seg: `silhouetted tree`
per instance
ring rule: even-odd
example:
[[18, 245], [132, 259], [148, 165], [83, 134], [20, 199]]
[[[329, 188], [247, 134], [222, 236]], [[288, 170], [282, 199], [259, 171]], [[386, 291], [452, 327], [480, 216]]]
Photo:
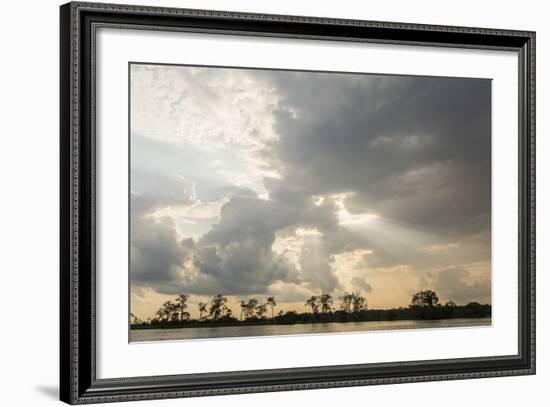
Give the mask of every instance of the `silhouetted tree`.
[[159, 314], [159, 319], [165, 321], [173, 320], [174, 318], [174, 314], [176, 310], [175, 304], [170, 301], [166, 301], [162, 306], [157, 313], [158, 316]]
[[319, 309], [319, 305], [318, 302], [319, 298], [316, 296], [311, 296], [305, 303], [306, 306], [311, 307], [312, 311], [313, 315], [314, 314], [318, 313]]
[[177, 297], [176, 302], [176, 310], [178, 311], [179, 315], [179, 319], [180, 321], [189, 319], [190, 315], [186, 310], [188, 308], [187, 301], [189, 297], [188, 295], [181, 294]]
[[432, 307], [438, 305], [439, 299], [435, 291], [429, 290], [424, 290], [414, 294], [411, 300], [411, 306], [424, 307]]
[[362, 311], [366, 309], [367, 307], [367, 300], [358, 293], [352, 293], [352, 301], [351, 299], [352, 305], [352, 309], [354, 313]]
[[264, 318], [267, 311], [267, 304], [261, 304], [256, 307], [256, 316], [261, 319]]
[[212, 298], [210, 307], [209, 311], [209, 315], [212, 319], [216, 320], [220, 318], [225, 314], [226, 314], [228, 309], [226, 305], [228, 299], [219, 294], [217, 294]]
[[257, 299], [251, 298], [253, 299], [249, 299], [245, 306], [244, 311], [244, 313], [245, 319], [253, 317], [259, 302]]
[[135, 325], [144, 323], [143, 322], [143, 321], [134, 314], [132, 313], [130, 313], [130, 323]]
[[353, 298], [353, 294], [351, 294], [347, 292], [346, 291], [342, 297], [340, 297], [341, 303], [341, 308], [343, 311], [348, 313], [351, 312], [351, 307]]
[[274, 297], [272, 296], [267, 298], [266, 303], [271, 309], [272, 313], [272, 320], [274, 316], [274, 308], [275, 308], [277, 304]]
[[159, 308], [156, 313], [155, 316], [155, 320], [158, 321], [162, 321], [164, 318], [164, 310], [163, 308]]
[[321, 310], [323, 313], [327, 313], [332, 311], [332, 309], [333, 299], [331, 295], [327, 293], [324, 294], [321, 294], [320, 298], [319, 296], [319, 302], [321, 305]]
[[240, 305], [241, 310], [240, 313], [240, 318], [242, 321], [243, 317], [243, 313], [245, 316], [246, 319], [247, 306], [247, 302], [246, 302], [243, 300], [241, 300]]
[[205, 315], [207, 311], [207, 308], [208, 304], [203, 302], [199, 302], [198, 304], [199, 314], [199, 319], [201, 320], [203, 319], [203, 315]]

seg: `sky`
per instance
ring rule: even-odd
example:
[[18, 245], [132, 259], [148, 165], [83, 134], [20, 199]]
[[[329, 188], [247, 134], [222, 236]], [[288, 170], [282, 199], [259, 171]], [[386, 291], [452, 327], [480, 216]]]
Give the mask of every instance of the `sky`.
[[359, 292], [367, 298], [369, 309], [407, 306], [416, 291], [433, 288], [442, 301], [491, 303], [491, 80], [455, 78], [132, 64], [130, 86], [130, 289], [132, 313], [143, 319], [152, 317], [161, 304], [181, 293], [188, 294], [192, 318], [198, 315], [196, 304], [218, 294], [226, 295], [235, 315], [242, 299], [276, 297], [277, 310], [305, 311], [304, 301], [311, 296], [329, 292], [336, 299], [346, 292]]

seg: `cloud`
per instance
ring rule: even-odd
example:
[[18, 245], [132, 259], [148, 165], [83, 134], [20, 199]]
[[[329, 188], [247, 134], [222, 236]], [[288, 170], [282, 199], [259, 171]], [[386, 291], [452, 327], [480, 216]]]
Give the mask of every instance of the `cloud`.
[[287, 283], [276, 283], [269, 287], [268, 294], [275, 296], [278, 302], [297, 303], [302, 303], [311, 295], [311, 291], [308, 288], [301, 284]]
[[[312, 292], [347, 290], [346, 281], [370, 293], [374, 283], [379, 293], [385, 275], [398, 268], [406, 268], [409, 285], [432, 272], [441, 297], [452, 295], [455, 301], [477, 296], [485, 298], [491, 282], [486, 273], [473, 280], [466, 270], [440, 271], [474, 262], [490, 262], [491, 156], [490, 120], [491, 85], [490, 80], [377, 75], [349, 75], [305, 72], [135, 66], [132, 85], [132, 176], [132, 285], [147, 286], [164, 293], [180, 291], [200, 295], [260, 295], [290, 290], [285, 299]], [[341, 254], [362, 251], [370, 252], [341, 276], [332, 259]], [[277, 241], [290, 237], [299, 243], [285, 251], [276, 251]], [[315, 236], [297, 236], [297, 230], [315, 230]], [[192, 210], [179, 211], [165, 209], [189, 206]]]
[[278, 255], [271, 250], [278, 229], [287, 225], [288, 221], [282, 212], [273, 210], [274, 203], [256, 198], [236, 196], [223, 205], [219, 223], [196, 242], [192, 239], [185, 239], [178, 237], [174, 220], [169, 217], [154, 218], [152, 215], [156, 209], [169, 205], [192, 204], [193, 196], [185, 186], [186, 182], [182, 179], [180, 183], [172, 183], [173, 188], [168, 194], [161, 185], [151, 193], [133, 196], [132, 205], [131, 258], [132, 284], [151, 286], [164, 293], [183, 291], [198, 294], [214, 294], [218, 293], [235, 295], [266, 292], [268, 286], [277, 281], [298, 282], [297, 270], [282, 256]]
[[465, 304], [472, 301], [476, 301], [484, 303], [491, 303], [491, 283], [489, 278], [485, 277], [478, 279], [472, 276], [470, 272], [461, 267], [450, 267], [445, 269], [432, 273], [432, 285], [440, 297], [461, 304]]
[[302, 249], [299, 261], [301, 270], [301, 275], [308, 285], [314, 291], [320, 291], [328, 293], [340, 288], [340, 283], [331, 266], [330, 261], [330, 256], [324, 248], [320, 239], [313, 238], [320, 241], [306, 243]]
[[372, 286], [368, 283], [364, 277], [356, 276], [354, 276], [351, 280], [351, 284], [355, 289], [359, 290], [363, 290], [364, 292], [368, 293], [372, 292]]
[[193, 182], [183, 177], [172, 177], [158, 176], [154, 178], [154, 185], [151, 190], [140, 193], [136, 192], [131, 192], [131, 203], [132, 217], [137, 219], [153, 212], [158, 209], [169, 207], [187, 206], [193, 203], [196, 199]]
[[271, 74], [282, 99], [275, 126], [280, 137], [271, 143], [265, 155], [283, 176], [283, 180], [270, 192], [271, 196], [284, 198], [293, 191], [307, 196], [354, 192], [347, 201], [348, 209], [355, 213], [371, 211], [396, 221], [429, 228], [445, 233], [466, 233], [488, 227], [490, 206], [490, 84], [489, 80], [417, 77], [377, 76], [356, 76], [348, 78], [344, 75], [315, 73], [276, 73]]
[[184, 179], [159, 177], [155, 186], [151, 191], [140, 193], [132, 193], [130, 197], [131, 216], [130, 225], [130, 277], [133, 285], [147, 287], [151, 286], [162, 292], [173, 292], [174, 283], [178, 283], [180, 274], [184, 264], [191, 258], [195, 242], [191, 239], [183, 239], [177, 234], [176, 225], [173, 219], [169, 217], [155, 217], [151, 215], [158, 209], [173, 206], [184, 206], [192, 204], [194, 199], [193, 185]]
[[183, 144], [205, 150], [229, 147], [238, 151], [252, 151], [262, 140], [273, 138], [272, 118], [270, 113], [278, 102], [276, 93], [259, 75], [251, 75], [245, 70], [208, 69], [191, 67], [131, 64], [132, 131], [155, 140], [176, 144]]
[[130, 266], [132, 284], [138, 286], [153, 287], [162, 292], [178, 292], [174, 284], [178, 286], [182, 269], [186, 261], [190, 260], [194, 247], [193, 239], [181, 239], [177, 236], [174, 221], [170, 218], [164, 217], [157, 220], [151, 217], [142, 217], [133, 220], [131, 233]]
[[195, 259], [196, 266], [212, 283], [209, 287], [191, 282], [188, 287], [193, 291], [208, 291], [212, 293], [218, 292], [235, 295], [246, 294], [265, 293], [271, 284], [278, 281], [282, 281], [291, 283], [298, 282], [298, 274], [294, 266], [284, 257], [273, 252], [271, 248], [275, 240], [275, 232], [289, 223], [285, 212], [274, 209], [274, 203], [256, 198], [234, 197], [222, 207], [220, 221], [205, 235], [197, 242], [198, 248]]

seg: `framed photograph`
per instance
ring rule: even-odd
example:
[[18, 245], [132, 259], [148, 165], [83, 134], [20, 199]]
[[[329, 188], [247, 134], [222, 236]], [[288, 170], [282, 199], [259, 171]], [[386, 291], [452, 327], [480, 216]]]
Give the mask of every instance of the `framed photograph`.
[[520, 31], [72, 2], [61, 6], [61, 400], [71, 404], [91, 403], [516, 375], [535, 374], [535, 33]]

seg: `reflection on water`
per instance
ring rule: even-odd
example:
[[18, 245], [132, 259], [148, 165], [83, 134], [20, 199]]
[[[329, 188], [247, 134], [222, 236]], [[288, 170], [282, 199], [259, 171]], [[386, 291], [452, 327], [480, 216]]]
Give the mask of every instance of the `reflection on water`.
[[394, 321], [377, 321], [334, 323], [298, 324], [290, 325], [270, 325], [215, 327], [168, 329], [152, 329], [130, 330], [130, 341], [134, 342], [212, 338], [287, 335], [297, 335], [327, 333], [352, 332], [429, 328], [441, 328], [483, 326], [491, 325], [491, 318], [471, 318], [466, 319], [420, 320]]

